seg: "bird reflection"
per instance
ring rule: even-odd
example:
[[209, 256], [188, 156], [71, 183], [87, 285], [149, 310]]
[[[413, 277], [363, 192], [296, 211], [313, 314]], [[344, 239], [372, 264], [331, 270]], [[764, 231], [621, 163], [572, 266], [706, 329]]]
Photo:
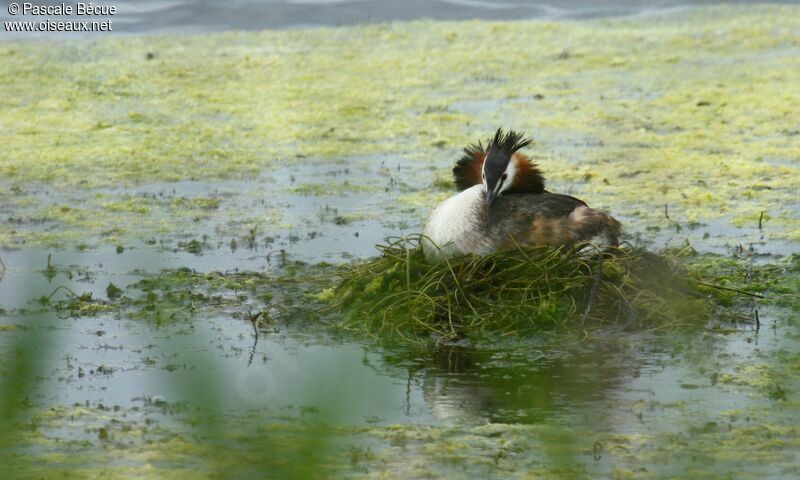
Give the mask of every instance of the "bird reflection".
[[532, 348], [526, 352], [478, 349], [460, 345], [440, 345], [433, 350], [412, 359], [395, 357], [389, 363], [401, 362], [407, 366], [408, 378], [407, 403], [411, 402], [409, 395], [414, 387], [421, 389], [426, 408], [435, 419], [455, 423], [538, 423], [568, 408], [598, 404], [611, 399], [627, 378], [634, 377], [638, 367], [633, 356], [626, 354], [625, 349], [603, 347], [570, 349]]

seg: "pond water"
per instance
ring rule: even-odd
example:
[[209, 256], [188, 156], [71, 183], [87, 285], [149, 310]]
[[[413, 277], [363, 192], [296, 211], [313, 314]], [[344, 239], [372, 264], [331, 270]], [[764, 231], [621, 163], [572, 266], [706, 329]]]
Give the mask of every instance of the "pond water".
[[[120, 3], [108, 2], [102, 5], [115, 5], [117, 14], [99, 18], [112, 20], [112, 34], [149, 33], [205, 33], [229, 30], [259, 30], [269, 28], [298, 28], [318, 26], [335, 26], [367, 23], [423, 19], [450, 20], [485, 19], [489, 20], [548, 19], [582, 19], [649, 14], [692, 7], [701, 4], [737, 3], [752, 4], [767, 3], [759, 0], [730, 1], [706, 0], [690, 2], [683, 0], [661, 0], [657, 2], [638, 0], [573, 0], [557, 2], [545, 2], [533, 0], [408, 0], [401, 3], [390, 0], [240, 0], [222, 3], [209, 0], [128, 0]], [[78, 32], [37, 34], [4, 32], [8, 36], [31, 39], [34, 35], [44, 38], [62, 37], [66, 38], [95, 37], [103, 32], [82, 33]], [[40, 20], [48, 17], [20, 16], [11, 17], [7, 13], [9, 1], [1, 1], [0, 20]], [[795, 0], [768, 1], [768, 3], [797, 3]], [[54, 20], [64, 20], [71, 17], [49, 17]]]
[[[41, 88], [0, 98], [12, 113], [0, 119], [7, 142], [0, 153], [0, 238], [5, 242], [0, 254], [0, 449], [13, 477], [263, 478], [396, 478], [595, 478], [599, 477], [796, 478], [800, 475], [800, 326], [798, 293], [785, 286], [798, 285], [796, 110], [797, 17], [775, 7], [724, 11], [720, 9], [646, 20], [504, 24], [536, 52], [497, 76], [469, 67], [477, 48], [498, 37], [497, 25], [474, 22], [471, 36], [458, 38], [461, 24], [436, 22], [186, 37], [185, 45], [167, 36], [39, 46], [17, 42], [0, 45], [7, 58], [0, 70], [8, 90], [27, 74]], [[535, 151], [553, 191], [571, 193], [610, 210], [625, 224], [626, 241], [653, 250], [683, 248], [771, 271], [770, 280], [784, 289], [736, 305], [739, 317], [721, 316], [689, 330], [661, 333], [615, 328], [539, 332], [535, 335], [423, 347], [342, 330], [327, 311], [285, 316], [282, 306], [297, 306], [333, 265], [370, 259], [387, 237], [416, 234], [431, 207], [452, 193], [448, 171], [466, 136], [474, 140], [510, 120], [535, 128]], [[174, 30], [185, 14], [190, 29], [257, 28], [237, 18], [208, 27], [204, 18], [218, 18], [219, 5], [128, 2], [127, 31]], [[416, 17], [456, 12], [489, 18], [509, 18], [505, 3], [419, 2]], [[339, 12], [319, 22], [338, 24], [356, 2], [257, 2], [253, 9], [301, 12], [312, 6]], [[519, 1], [528, 10], [573, 18], [607, 12], [602, 1], [557, 9]], [[386, 2], [361, 2], [378, 20], [407, 18]], [[457, 38], [438, 62], [413, 63]], [[83, 82], [58, 82], [87, 72], [120, 72]], [[39, 75], [28, 66], [37, 61], [55, 70]], [[618, 7], [629, 13], [643, 10], [641, 1]], [[343, 74], [343, 58], [364, 63]], [[696, 93], [724, 76], [730, 83]], [[752, 83], [764, 85], [763, 97], [753, 96]], [[383, 61], [394, 70], [370, 70]]]
[[[255, 296], [217, 287], [176, 321], [122, 311], [77, 314], [42, 306], [39, 298], [51, 296], [51, 305], [69, 301], [73, 292], [104, 300], [111, 283], [133, 296], [138, 283], [187, 266], [196, 272], [257, 272], [278, 279], [290, 261], [339, 263], [374, 256], [374, 244], [399, 231], [398, 222], [415, 232], [418, 213], [413, 208], [388, 218], [367, 214], [336, 222], [319, 214], [333, 209], [343, 218], [356, 212], [388, 211], [397, 193], [387, 187], [385, 197], [346, 193], [310, 195], [304, 192], [267, 197], [296, 219], [290, 229], [257, 233], [252, 244], [233, 248], [224, 235], [212, 234], [198, 251], [179, 246], [184, 239], [201, 238], [203, 232], [219, 232], [218, 219], [208, 219], [150, 242], [131, 239], [121, 251], [113, 247], [55, 249], [36, 247], [2, 252], [5, 269], [0, 285], [1, 323], [13, 327], [0, 335], [0, 349], [9, 363], [25, 337], [35, 336], [38, 347], [31, 368], [40, 380], [25, 396], [30, 412], [60, 408], [41, 422], [40, 435], [53, 442], [40, 447], [50, 455], [82, 444], [84, 458], [75, 464], [92, 472], [110, 441], [131, 452], [147, 449], [158, 468], [170, 473], [169, 463], [151, 451], [163, 440], [130, 433], [158, 426], [172, 436], [189, 437], [183, 416], [207, 407], [228, 419], [257, 417], [262, 422], [323, 418], [345, 427], [369, 429], [358, 433], [334, 434], [370, 451], [349, 474], [381, 471], [399, 460], [385, 436], [419, 428], [457, 429], [447, 435], [496, 439], [515, 435], [522, 444], [542, 441], [562, 445], [555, 453], [526, 449], [509, 455], [508, 470], [533, 462], [562, 464], [575, 474], [608, 474], [623, 466], [649, 469], [650, 474], [685, 473], [694, 468], [733, 473], [742, 468], [764, 472], [761, 456], [744, 463], [735, 455], [753, 427], [780, 430], [752, 441], [769, 443], [775, 434], [787, 443], [795, 439], [796, 410], [780, 406], [800, 385], [791, 371], [797, 360], [799, 332], [795, 314], [785, 309], [759, 306], [760, 326], [742, 324], [666, 335], [606, 329], [585, 337], [578, 332], [546, 332], [526, 339], [444, 345], [431, 349], [387, 345], [334, 331], [312, 322], [278, 322], [260, 327], [258, 336], [244, 314], [259, 304]], [[637, 236], [652, 247], [691, 241], [708, 251], [749, 256], [756, 262], [773, 262], [795, 246], [777, 243], [759, 244], [759, 231], [711, 225], [668, 233], [641, 231]], [[126, 194], [188, 196], [211, 191], [244, 212], [263, 192], [265, 182], [238, 182], [153, 184], [124, 190]], [[412, 437], [405, 452], [428, 466], [432, 475], [454, 475], [449, 464], [431, 460], [450, 447], [441, 441]], [[308, 170], [295, 166], [273, 173], [269, 178], [310, 184], [335, 174], [357, 180], [338, 164]], [[798, 452], [766, 445], [774, 478], [794, 476]], [[464, 442], [463, 458], [481, 458], [500, 447]], [[743, 253], [728, 242], [731, 230], [751, 241]], [[653, 462], [663, 448], [684, 459], [678, 464]], [[398, 184], [415, 182], [416, 172], [395, 170]], [[201, 472], [209, 468], [209, 459], [183, 459]], [[734, 439], [722, 447], [709, 444], [715, 434]], [[460, 473], [474, 479], [489, 474], [477, 467]], [[698, 449], [693, 455], [674, 444], [678, 439]], [[125, 412], [125, 431], [109, 412]], [[492, 424], [497, 431], [475, 432]], [[213, 301], [213, 293], [231, 301]], [[725, 457], [709, 465], [709, 457]], [[540, 432], [543, 425], [556, 431]]]

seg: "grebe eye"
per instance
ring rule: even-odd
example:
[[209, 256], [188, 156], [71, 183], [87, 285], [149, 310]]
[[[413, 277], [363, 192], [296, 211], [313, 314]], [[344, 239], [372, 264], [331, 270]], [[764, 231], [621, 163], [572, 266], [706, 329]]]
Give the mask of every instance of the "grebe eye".
[[503, 175], [502, 173], [501, 180], [503, 180], [503, 181], [507, 179], [507, 174], [504, 173]]

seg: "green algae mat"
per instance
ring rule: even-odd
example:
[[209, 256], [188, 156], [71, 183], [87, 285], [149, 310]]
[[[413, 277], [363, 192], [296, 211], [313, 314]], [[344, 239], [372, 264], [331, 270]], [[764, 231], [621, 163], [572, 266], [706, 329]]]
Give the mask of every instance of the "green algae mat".
[[[0, 458], [6, 475], [22, 478], [797, 478], [800, 474], [800, 264], [796, 253], [800, 247], [800, 8], [791, 6], [722, 6], [607, 21], [417, 22], [265, 32], [121, 37], [82, 41], [0, 42], [0, 406]], [[550, 189], [575, 195], [621, 219], [635, 250], [606, 262], [595, 302], [584, 316], [583, 297], [560, 295], [562, 288], [591, 293], [598, 266], [592, 258], [570, 263], [552, 250], [456, 261], [447, 271], [418, 268], [418, 252], [391, 245], [373, 250], [383, 236], [417, 234], [430, 207], [453, 193], [448, 170], [465, 144], [485, 137], [499, 126], [524, 130], [536, 139], [530, 155], [543, 166]], [[649, 245], [673, 247], [679, 304], [648, 296], [629, 272]], [[551, 292], [518, 286], [518, 275], [505, 276], [516, 309], [497, 310], [501, 298], [480, 289], [482, 276], [522, 268], [529, 279], [553, 272], [565, 275]], [[416, 324], [383, 323], [383, 317], [408, 318], [407, 310], [382, 310], [379, 322], [369, 301], [388, 292], [417, 310]], [[384, 345], [370, 336], [423, 337], [448, 341]], [[544, 319], [529, 333], [510, 312]], [[460, 319], [441, 314], [450, 299], [459, 304]], [[681, 281], [693, 282], [688, 302]]]
[[[643, 18], [573, 22], [418, 22], [338, 28], [185, 36], [145, 36], [81, 42], [3, 42], [0, 46], [0, 176], [3, 180], [0, 240], [4, 245], [123, 242], [156, 234], [167, 236], [177, 227], [241, 214], [253, 224], [293, 223], [276, 209], [238, 213], [227, 200], [205, 190], [184, 198], [155, 198], [124, 188], [150, 182], [259, 178], [286, 163], [347, 159], [355, 172], [384, 155], [399, 155], [418, 170], [435, 166], [443, 175], [461, 148], [501, 125], [529, 132], [538, 142], [533, 149], [549, 180], [639, 225], [662, 219], [665, 203], [673, 220], [691, 223], [721, 221], [731, 225], [755, 227], [761, 218], [771, 239], [800, 240], [796, 192], [799, 188], [796, 111], [800, 110], [800, 60], [797, 49], [800, 16], [796, 7], [723, 7]], [[427, 206], [444, 195], [432, 177], [397, 195], [413, 207]], [[324, 186], [335, 191], [382, 192], [383, 180], [378, 178]], [[305, 185], [267, 178], [266, 199], [284, 192], [319, 192]]]

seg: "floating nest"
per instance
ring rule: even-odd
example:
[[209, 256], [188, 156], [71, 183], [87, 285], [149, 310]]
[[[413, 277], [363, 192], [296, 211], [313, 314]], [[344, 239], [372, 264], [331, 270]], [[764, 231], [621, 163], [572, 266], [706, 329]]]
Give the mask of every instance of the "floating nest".
[[344, 325], [377, 336], [393, 335], [406, 340], [447, 339], [485, 335], [509, 335], [538, 330], [573, 326], [587, 328], [612, 324], [624, 327], [647, 329], [672, 329], [689, 324], [699, 325], [710, 317], [716, 305], [713, 286], [700, 281], [677, 262], [677, 256], [660, 256], [638, 248], [626, 247], [603, 251], [590, 244], [567, 247], [546, 247], [524, 248], [484, 256], [468, 255], [434, 264], [425, 261], [418, 236], [389, 239], [387, 245], [379, 245], [380, 256], [372, 260], [344, 267], [339, 272], [340, 284], [327, 290], [320, 297], [342, 316]]

